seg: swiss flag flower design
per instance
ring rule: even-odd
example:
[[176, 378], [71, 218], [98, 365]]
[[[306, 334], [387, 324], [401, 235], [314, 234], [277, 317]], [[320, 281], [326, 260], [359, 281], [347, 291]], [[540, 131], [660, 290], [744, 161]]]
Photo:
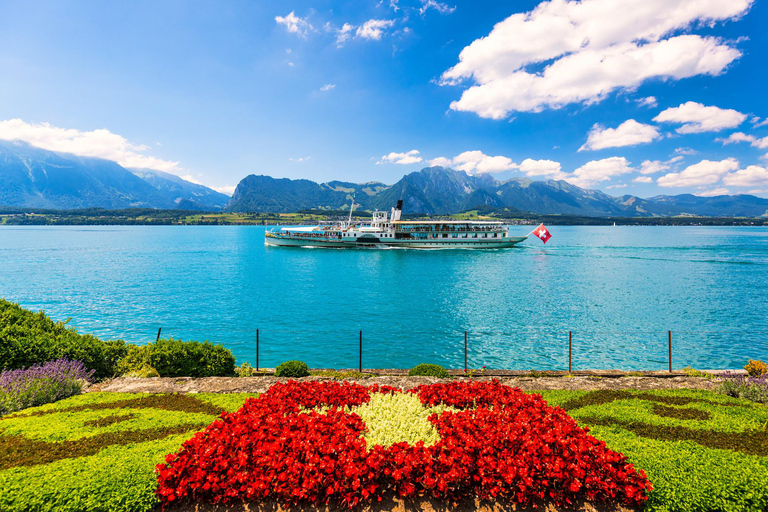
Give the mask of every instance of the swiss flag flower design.
[[563, 409], [548, 406], [541, 396], [527, 394], [497, 382], [459, 382], [421, 386], [408, 392], [416, 394], [425, 406], [444, 404], [454, 408], [428, 417], [441, 438], [429, 447], [422, 442], [367, 446], [363, 434], [367, 428], [361, 418], [343, 407], [368, 403], [372, 393], [401, 393], [397, 388], [330, 382], [297, 382], [277, 383], [257, 399], [249, 399], [239, 411], [223, 414], [207, 428], [184, 443], [178, 453], [168, 455], [156, 469], [158, 477], [157, 494], [164, 508], [178, 501], [222, 503], [269, 500], [287, 505], [300, 504], [358, 507], [391, 495], [403, 498], [428, 497], [450, 501], [477, 497], [535, 506], [545, 500], [564, 507], [580, 501], [622, 503], [631, 506], [643, 505], [652, 487], [643, 472], [635, 469], [622, 454], [613, 452], [578, 425]]

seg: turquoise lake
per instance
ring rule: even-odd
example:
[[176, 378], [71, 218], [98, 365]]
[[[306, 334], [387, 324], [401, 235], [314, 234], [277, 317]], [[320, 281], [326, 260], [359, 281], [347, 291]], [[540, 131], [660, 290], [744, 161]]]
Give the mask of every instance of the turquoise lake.
[[[256, 328], [260, 335], [260, 366], [272, 367], [287, 359], [302, 359], [312, 367], [357, 368], [359, 333], [362, 329], [364, 368], [408, 368], [424, 361], [462, 369], [464, 362], [464, 330], [468, 331], [468, 366], [513, 369], [568, 369], [568, 332], [573, 331], [573, 368], [667, 369], [667, 330], [672, 330], [674, 368], [741, 368], [749, 358], [768, 358], [768, 228], [732, 227], [605, 227], [551, 226], [553, 237], [545, 246], [535, 237], [510, 250], [437, 250], [313, 249], [265, 247], [263, 226], [143, 226], [69, 227], [0, 227], [0, 296], [29, 308], [44, 310], [56, 320], [67, 320], [81, 332], [138, 343], [152, 342], [161, 326], [163, 337], [208, 340], [230, 347], [239, 362], [256, 363]], [[512, 232], [525, 234], [530, 228], [518, 226]]]

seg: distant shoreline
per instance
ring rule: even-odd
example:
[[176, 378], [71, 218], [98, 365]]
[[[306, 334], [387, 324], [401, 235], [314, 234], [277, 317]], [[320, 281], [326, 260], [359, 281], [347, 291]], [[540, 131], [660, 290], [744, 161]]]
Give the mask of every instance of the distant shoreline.
[[[58, 226], [143, 225], [256, 225], [263, 226], [309, 224], [325, 221], [347, 219], [341, 212], [329, 212], [310, 210], [293, 213], [229, 213], [174, 210], [136, 209], [110, 210], [101, 209], [57, 210], [0, 208], [0, 226], [14, 225], [19, 226], [50, 225]], [[482, 214], [475, 210], [456, 214], [440, 216], [413, 215], [404, 217], [461, 220], [494, 220], [516, 225], [533, 225], [541, 222], [551, 225], [572, 225], [619, 226], [768, 226], [768, 217], [753, 218], [733, 217], [703, 217], [691, 216], [669, 217], [592, 217], [561, 215], [540, 215], [522, 212], [517, 215]], [[357, 220], [365, 220], [371, 216], [364, 211], [353, 216]]]

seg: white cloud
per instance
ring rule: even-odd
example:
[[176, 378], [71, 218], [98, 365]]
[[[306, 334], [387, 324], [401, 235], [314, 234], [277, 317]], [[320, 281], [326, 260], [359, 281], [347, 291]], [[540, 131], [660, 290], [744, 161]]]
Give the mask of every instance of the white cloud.
[[660, 138], [659, 129], [655, 126], [639, 123], [633, 119], [629, 119], [615, 128], [606, 128], [599, 124], [595, 124], [590, 131], [587, 142], [577, 151], [592, 150], [598, 150], [608, 148], [630, 146], [651, 142]]
[[645, 175], [659, 172], [670, 169], [668, 163], [663, 162], [656, 160], [652, 161], [650, 160], [646, 160], [641, 163], [641, 166], [639, 172]]
[[534, 160], [529, 158], [524, 160], [517, 168], [530, 177], [538, 177], [543, 176], [552, 179], [564, 179], [568, 176], [561, 171], [561, 163], [554, 161], [545, 159], [539, 160]]
[[226, 195], [231, 196], [233, 195], [236, 188], [236, 186], [234, 185], [223, 185], [225, 186], [214, 187], [210, 187], [217, 191], [221, 193]]
[[517, 166], [512, 160], [504, 156], [488, 156], [478, 150], [474, 151], [467, 151], [460, 154], [453, 158], [452, 162], [455, 169], [462, 170], [470, 174], [488, 173], [500, 172], [513, 169]]
[[750, 190], [746, 193], [753, 195], [763, 195], [768, 194], [768, 189], [753, 189], [751, 190]]
[[605, 159], [590, 161], [575, 170], [573, 174], [566, 178], [567, 181], [577, 186], [584, 188], [588, 188], [597, 184], [608, 180], [615, 176], [626, 174], [634, 170], [627, 159], [623, 157], [611, 157]]
[[659, 122], [666, 122], [683, 124], [676, 131], [682, 134], [699, 133], [713, 131], [719, 131], [729, 128], [735, 128], [746, 120], [747, 116], [733, 109], [723, 109], [713, 106], [705, 106], [700, 103], [689, 101], [677, 107], [669, 108], [663, 111], [652, 120]]
[[648, 184], [653, 182], [653, 179], [649, 176], [638, 176], [632, 180], [633, 182], [638, 183]]
[[348, 23], [344, 23], [342, 27], [337, 32], [337, 37], [336, 41], [338, 46], [342, 46], [346, 41], [352, 37], [354, 32], [355, 26]]
[[730, 186], [759, 187], [768, 185], [768, 168], [754, 165], [753, 165], [737, 171], [734, 173], [726, 175], [723, 179], [723, 184]]
[[307, 156], [305, 157], [301, 157], [295, 158], [293, 157], [289, 158], [289, 161], [297, 163], [303, 163], [311, 159], [311, 156]]
[[81, 156], [101, 158], [114, 161], [125, 167], [132, 168], [148, 168], [178, 174], [182, 171], [178, 162], [164, 160], [144, 153], [149, 150], [149, 146], [133, 144], [123, 137], [106, 129], [99, 129], [91, 131], [82, 131], [75, 129], [58, 128], [48, 123], [34, 124], [29, 124], [20, 119], [13, 119], [0, 122], [0, 139], [15, 140], [20, 140], [46, 150], [76, 154]]
[[759, 117], [755, 116], [749, 121], [753, 124], [753, 128], [756, 128], [768, 125], [768, 118], [766, 118], [761, 121]]
[[387, 155], [384, 155], [376, 164], [390, 163], [399, 164], [411, 164], [421, 162], [422, 158], [419, 154], [419, 150], [412, 150], [405, 153], [399, 153], [393, 152]]
[[762, 138], [758, 138], [750, 134], [746, 134], [742, 132], [736, 132], [725, 138], [719, 138], [715, 141], [721, 142], [725, 145], [742, 142], [749, 142], [751, 146], [761, 149], [768, 148], [768, 136]]
[[431, 166], [450, 167], [452, 164], [452, 160], [448, 158], [444, 157], [438, 157], [427, 162]]
[[675, 149], [675, 154], [679, 155], [683, 155], [687, 156], [694, 155], [698, 154], [698, 151], [688, 147], [680, 147]]
[[421, 8], [419, 9], [419, 13], [422, 15], [430, 8], [434, 9], [441, 14], [447, 15], [452, 13], [456, 10], [456, 6], [452, 7], [444, 3], [439, 2], [435, 0], [421, 0], [422, 4]]
[[627, 184], [618, 184], [614, 185], [611, 185], [606, 187], [606, 189], [617, 189], [626, 188], [627, 186]]
[[651, 108], [656, 107], [658, 103], [656, 97], [652, 96], [648, 96], [650, 97], [641, 98], [635, 101], [639, 104], [638, 105]]
[[728, 195], [730, 191], [726, 188], [719, 188], [715, 189], [706, 191], [696, 192], [695, 195], [703, 197], [712, 197], [724, 195]]
[[394, 24], [394, 20], [388, 20], [384, 19], [380, 20], [374, 19], [370, 19], [361, 26], [356, 29], [356, 36], [365, 39], [380, 40], [385, 30]]
[[739, 169], [739, 162], [733, 158], [729, 158], [721, 161], [716, 161], [704, 160], [688, 167], [681, 172], [677, 173], [669, 173], [657, 179], [657, 184], [662, 187], [673, 187], [700, 186], [713, 184], [717, 182], [728, 173]]
[[324, 84], [320, 89], [321, 92], [326, 92], [331, 90], [335, 88], [337, 86], [334, 84]]
[[[450, 107], [455, 110], [473, 112], [485, 118], [501, 119], [513, 111], [540, 111], [546, 108], [558, 108], [571, 103], [593, 103], [601, 100], [616, 89], [633, 89], [651, 77], [678, 79], [700, 75], [717, 75], [742, 54], [730, 41], [678, 32], [707, 23], [738, 18], [750, 8], [754, 0], [637, 0], [585, 0], [579, 1], [552, 0], [540, 3], [532, 12], [514, 14], [496, 25], [488, 36], [476, 40], [462, 50], [457, 64], [442, 74], [441, 84], [455, 84], [469, 78], [475, 83]], [[539, 72], [530, 69], [535, 65], [545, 65]]]
[[685, 159], [684, 156], [680, 155], [676, 155], [678, 156], [673, 157], [666, 162], [669, 163], [675, 163], [683, 161]]
[[275, 20], [279, 25], [283, 25], [289, 33], [295, 34], [301, 37], [305, 37], [309, 31], [313, 30], [313, 26], [304, 18], [299, 17], [295, 15], [294, 11], [292, 11], [286, 16], [276, 16]]

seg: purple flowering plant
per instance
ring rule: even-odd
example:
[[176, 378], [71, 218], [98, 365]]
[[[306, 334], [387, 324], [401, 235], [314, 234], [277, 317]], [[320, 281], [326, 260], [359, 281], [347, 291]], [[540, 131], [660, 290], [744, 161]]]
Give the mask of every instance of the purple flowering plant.
[[764, 374], [757, 376], [750, 376], [742, 374], [734, 374], [726, 372], [720, 375], [721, 383], [720, 391], [729, 396], [745, 399], [761, 403], [768, 404], [768, 374]]
[[24, 369], [0, 371], [0, 415], [8, 414], [22, 409], [56, 401], [80, 393], [84, 384], [92, 380], [94, 372], [86, 368], [81, 362], [64, 359], [60, 359], [38, 365], [34, 365]]

